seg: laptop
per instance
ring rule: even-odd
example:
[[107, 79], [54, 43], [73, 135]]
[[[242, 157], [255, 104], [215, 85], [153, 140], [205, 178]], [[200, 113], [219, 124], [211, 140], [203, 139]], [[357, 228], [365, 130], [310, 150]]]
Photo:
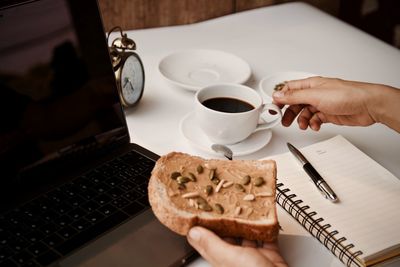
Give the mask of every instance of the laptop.
[[179, 266], [189, 261], [195, 254], [184, 238], [172, 232], [157, 221], [150, 208], [147, 195], [147, 183], [157, 155], [136, 144], [130, 143], [128, 129], [118, 94], [97, 2], [93, 0], [62, 0], [12, 1], [2, 0], [0, 6], [0, 266]]

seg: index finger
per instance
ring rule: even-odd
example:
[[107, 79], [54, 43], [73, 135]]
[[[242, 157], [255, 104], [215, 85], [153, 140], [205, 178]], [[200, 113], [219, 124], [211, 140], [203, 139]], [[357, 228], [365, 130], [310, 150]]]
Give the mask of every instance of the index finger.
[[[302, 79], [292, 80], [286, 82], [281, 90], [282, 92], [286, 92], [291, 90], [295, 90], [306, 89], [314, 87], [321, 84], [323, 81], [322, 82], [323, 77], [318, 76], [314, 76], [306, 78]], [[278, 107], [282, 109], [285, 105], [277, 101], [273, 98], [273, 99], [272, 103], [277, 105]]]
[[285, 84], [285, 85], [282, 90], [286, 90], [305, 89], [310, 88], [318, 85], [321, 83], [322, 77], [318, 76], [312, 76], [314, 77], [309, 77], [304, 79], [300, 79], [288, 81]]

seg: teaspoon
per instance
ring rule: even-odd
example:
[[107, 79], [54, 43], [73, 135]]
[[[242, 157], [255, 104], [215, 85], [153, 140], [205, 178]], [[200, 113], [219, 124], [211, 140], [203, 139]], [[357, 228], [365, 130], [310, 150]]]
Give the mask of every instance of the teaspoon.
[[232, 150], [228, 147], [224, 145], [220, 144], [213, 144], [211, 147], [213, 151], [223, 154], [227, 159], [232, 160], [233, 156], [233, 154]]

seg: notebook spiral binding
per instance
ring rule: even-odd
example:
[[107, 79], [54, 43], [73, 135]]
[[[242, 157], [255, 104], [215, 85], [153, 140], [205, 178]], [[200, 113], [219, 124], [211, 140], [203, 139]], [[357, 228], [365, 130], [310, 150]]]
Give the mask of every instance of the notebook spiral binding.
[[309, 211], [310, 207], [306, 205], [301, 205], [304, 201], [297, 199], [295, 194], [291, 194], [290, 189], [284, 187], [284, 183], [278, 183], [276, 189], [277, 191], [276, 200], [279, 205], [294, 218], [310, 233], [317, 239], [347, 266], [352, 267], [364, 267], [357, 258], [359, 256], [363, 254], [361, 251], [351, 252], [350, 249], [354, 248], [354, 244], [344, 244], [347, 239], [344, 237], [338, 237], [339, 233], [337, 230], [329, 231], [331, 225], [327, 223], [324, 224], [324, 218], [317, 218], [317, 213], [313, 211]]

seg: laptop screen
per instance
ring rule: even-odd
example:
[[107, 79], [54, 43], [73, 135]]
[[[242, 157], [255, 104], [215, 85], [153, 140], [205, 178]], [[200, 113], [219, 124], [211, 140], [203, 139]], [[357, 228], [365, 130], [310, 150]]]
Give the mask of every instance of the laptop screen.
[[[40, 0], [14, 4], [22, 1], [5, 1], [0, 6], [0, 163], [1, 170], [0, 188], [7, 190], [7, 185], [18, 182], [20, 177], [39, 166], [65, 158], [70, 161], [82, 159], [85, 151], [93, 151], [102, 146], [111, 144], [115, 141], [129, 140], [128, 132], [117, 92], [114, 75], [108, 52], [97, 4], [95, 0]], [[6, 7], [5, 2], [14, 2]]]

